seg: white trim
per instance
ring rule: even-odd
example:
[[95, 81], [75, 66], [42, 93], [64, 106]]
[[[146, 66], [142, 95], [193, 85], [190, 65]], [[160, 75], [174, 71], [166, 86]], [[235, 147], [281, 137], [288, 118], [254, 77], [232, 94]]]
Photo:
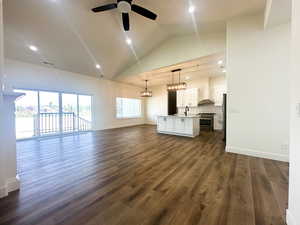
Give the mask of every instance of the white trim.
[[258, 150], [242, 148], [230, 146], [226, 146], [226, 152], [234, 153], [239, 154], [251, 156], [256, 157], [269, 159], [281, 161], [288, 162], [289, 160], [289, 156], [287, 155], [275, 153], [266, 152]]
[[2, 186], [4, 187], [0, 187], [0, 198], [6, 197], [8, 194], [6, 186]]
[[1, 187], [0, 188], [0, 198], [2, 198], [8, 196], [9, 192], [15, 191], [20, 189], [20, 180], [18, 175], [15, 176], [17, 177], [10, 178], [6, 180], [6, 182], [5, 186]]
[[15, 191], [20, 189], [20, 180], [19, 175], [16, 175], [16, 177], [10, 178], [7, 180], [6, 184], [7, 192], [10, 192]]
[[146, 121], [145, 124], [152, 125], [157, 125], [157, 123], [155, 122], [150, 121]]
[[145, 124], [144, 122], [136, 122], [138, 123], [126, 124], [122, 125], [110, 126], [99, 129], [93, 130], [94, 131], [100, 131], [112, 129], [122, 128], [131, 127], [142, 125], [146, 125]]
[[287, 225], [296, 225], [296, 222], [295, 217], [294, 217], [289, 209], [287, 209], [286, 212], [286, 221]]

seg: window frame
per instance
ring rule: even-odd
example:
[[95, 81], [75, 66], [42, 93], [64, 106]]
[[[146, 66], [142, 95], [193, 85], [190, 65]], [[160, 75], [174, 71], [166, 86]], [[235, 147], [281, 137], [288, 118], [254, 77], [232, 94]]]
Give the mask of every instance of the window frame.
[[[43, 89], [25, 88], [19, 87], [15, 87], [14, 85], [13, 90], [13, 91], [17, 90], [20, 91], [24, 90], [25, 91], [33, 91], [37, 92], [38, 96], [38, 118], [40, 114], [40, 92], [51, 92], [58, 93], [59, 99], [59, 114], [62, 114], [62, 95], [65, 94], [72, 94], [77, 95], [77, 111], [79, 111], [79, 96], [87, 96], [91, 97], [91, 127], [89, 130], [85, 131], [80, 131], [80, 130], [68, 133], [69, 132], [62, 132], [62, 129], [61, 131], [54, 134], [44, 135], [38, 135], [26, 138], [20, 138], [16, 141], [20, 141], [24, 140], [42, 138], [52, 136], [61, 136], [71, 134], [94, 131], [93, 130], [94, 124], [94, 95], [90, 94], [84, 94], [77, 92], [68, 92], [55, 90]], [[62, 128], [62, 124], [60, 124], [60, 128]]]
[[[143, 117], [142, 106], [142, 100], [139, 98], [122, 97], [116, 97], [115, 100], [115, 110], [116, 110], [115, 114], [115, 118], [119, 120], [130, 119], [139, 119]], [[118, 114], [118, 109], [117, 111], [118, 107], [117, 102], [118, 99], [126, 99], [137, 100], [139, 101], [140, 111], [140, 115], [136, 116], [125, 116], [119, 117]]]

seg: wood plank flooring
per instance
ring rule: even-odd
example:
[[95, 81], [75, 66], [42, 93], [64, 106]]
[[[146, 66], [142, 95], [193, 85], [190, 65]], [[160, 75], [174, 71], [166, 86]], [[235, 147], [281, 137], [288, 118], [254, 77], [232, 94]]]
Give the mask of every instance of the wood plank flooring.
[[288, 173], [288, 164], [276, 161], [248, 157], [224, 152], [224, 146], [220, 133], [204, 133], [196, 139], [157, 134], [154, 126], [138, 126], [129, 128], [124, 128], [50, 139], [22, 141], [17, 143], [18, 155], [18, 168], [21, 179], [21, 190], [10, 194], [8, 198], [0, 199], [0, 225], [33, 225], [37, 224], [48, 225], [285, 225], [285, 211], [287, 207]]

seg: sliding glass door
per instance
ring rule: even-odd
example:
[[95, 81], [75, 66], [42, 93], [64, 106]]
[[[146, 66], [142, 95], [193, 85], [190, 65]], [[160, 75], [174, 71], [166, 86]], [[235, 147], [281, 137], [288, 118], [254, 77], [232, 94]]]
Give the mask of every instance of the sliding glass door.
[[78, 98], [79, 103], [79, 107], [78, 116], [79, 114], [78, 121], [78, 127], [79, 131], [86, 130], [87, 128], [87, 130], [91, 129], [91, 123], [88, 122], [92, 120], [92, 114], [91, 107], [92, 102], [91, 101], [91, 96], [85, 95], [79, 95]]
[[91, 130], [92, 116], [92, 97], [87, 95], [83, 95], [55, 92], [27, 90], [14, 90], [17, 92], [22, 92], [27, 94], [16, 102], [16, 135], [17, 139], [21, 139], [49, 135], [74, 132]]
[[53, 92], [48, 92], [40, 91], [39, 94], [39, 105], [40, 111], [38, 115], [37, 116], [37, 121], [38, 119], [36, 130], [37, 128], [37, 135], [43, 135], [56, 134], [60, 132], [60, 122], [59, 101], [59, 93]]
[[16, 102], [16, 113], [15, 111], [16, 119], [16, 137], [17, 139], [30, 138], [34, 136], [35, 136], [35, 118], [38, 113], [38, 92], [36, 91], [20, 90], [16, 90], [16, 92], [21, 92], [27, 94], [17, 101]]
[[72, 132], [78, 130], [77, 128], [78, 120], [77, 118], [78, 114], [78, 95], [74, 94], [67, 94], [63, 93], [62, 96], [62, 117], [63, 115], [62, 122], [63, 132]]

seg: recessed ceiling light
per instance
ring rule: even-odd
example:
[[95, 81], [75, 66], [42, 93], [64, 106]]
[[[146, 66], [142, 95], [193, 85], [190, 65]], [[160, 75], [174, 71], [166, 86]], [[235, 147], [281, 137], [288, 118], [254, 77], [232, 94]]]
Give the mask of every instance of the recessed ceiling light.
[[222, 65], [223, 63], [222, 59], [221, 61], [220, 59], [218, 62], [218, 65]]
[[38, 48], [37, 47], [33, 45], [29, 45], [29, 47], [28, 45], [29, 49], [35, 52], [39, 51], [38, 50]]
[[127, 38], [126, 41], [127, 44], [130, 45], [132, 44], [132, 40], [129, 38]]
[[96, 64], [96, 68], [99, 69], [102, 67], [98, 64]]
[[189, 10], [188, 8], [189, 13], [194, 13], [195, 9], [196, 8], [192, 5], [190, 5]]

